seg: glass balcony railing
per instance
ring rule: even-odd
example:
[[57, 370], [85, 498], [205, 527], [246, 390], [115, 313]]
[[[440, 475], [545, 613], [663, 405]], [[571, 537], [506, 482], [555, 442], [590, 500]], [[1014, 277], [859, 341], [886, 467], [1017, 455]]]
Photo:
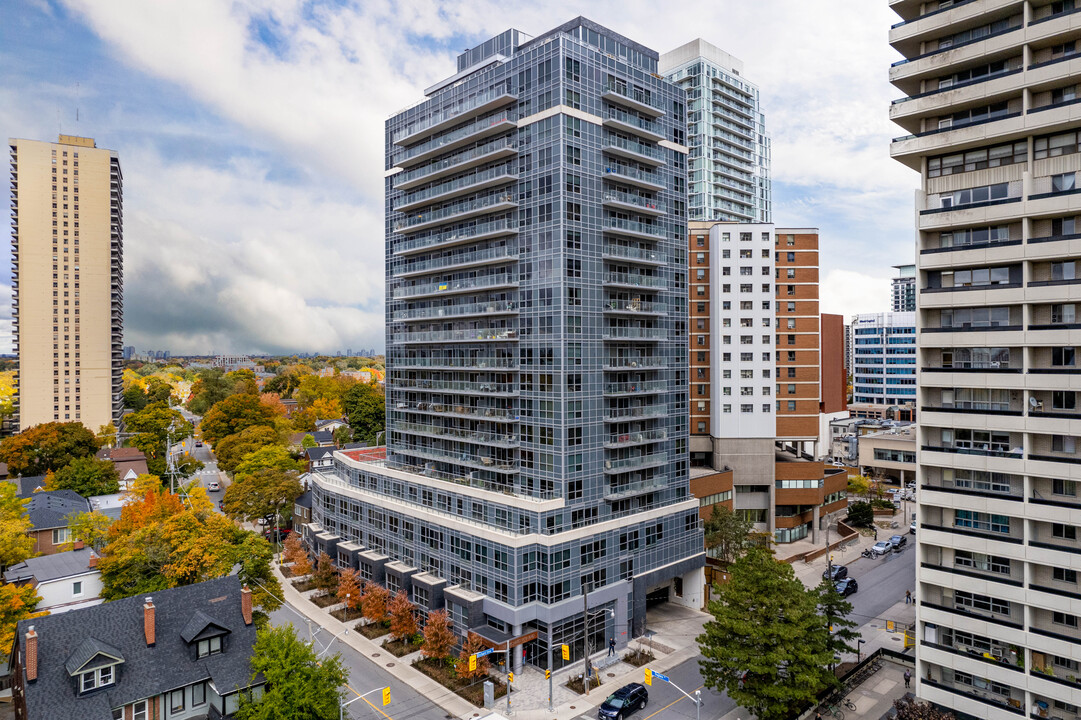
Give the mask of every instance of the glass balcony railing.
[[518, 222], [509, 218], [498, 219], [440, 233], [416, 237], [406, 241], [395, 243], [393, 250], [395, 254], [403, 254], [411, 252], [416, 252], [450, 243], [457, 244], [488, 235], [518, 233]]
[[505, 178], [505, 182], [509, 182], [517, 177], [517, 171], [508, 162], [494, 167], [474, 172], [403, 196], [394, 211], [400, 212], [402, 208], [415, 206], [419, 203], [431, 203], [444, 196], [461, 191], [467, 191], [475, 186], [491, 181]]
[[612, 327], [602, 328], [602, 339], [634, 339], [663, 340], [667, 338], [667, 330], [663, 328]]
[[664, 428], [663, 429], [649, 430], [624, 433], [616, 433], [610, 434], [605, 442], [606, 447], [618, 447], [635, 445], [656, 442], [661, 442], [667, 439], [667, 432]]
[[604, 275], [604, 284], [617, 285], [624, 285], [662, 290], [666, 289], [667, 284], [664, 278], [652, 276], [624, 273], [610, 272]]
[[625, 192], [613, 190], [605, 190], [603, 197], [604, 202], [619, 203], [635, 206], [644, 212], [662, 214], [667, 212], [666, 203], [656, 199], [648, 198]]
[[652, 394], [665, 391], [668, 387], [668, 383], [664, 381], [631, 381], [633, 382], [606, 383], [604, 387], [604, 395], [612, 395]]
[[642, 130], [656, 137], [663, 138], [664, 135], [659, 125], [655, 122], [640, 117], [619, 108], [609, 107], [607, 113], [607, 118], [616, 122]]
[[442, 208], [411, 216], [394, 223], [394, 232], [408, 232], [410, 228], [418, 228], [451, 219], [457, 216], [463, 216], [499, 206], [509, 204], [516, 204], [516, 200], [513, 194], [504, 192], [496, 192], [458, 202]]
[[650, 93], [626, 84], [622, 82], [611, 82], [606, 84], [604, 91], [605, 94], [615, 94], [629, 101], [636, 106], [643, 106], [653, 112], [659, 114], [664, 114], [663, 103], [660, 98], [654, 96]]
[[614, 164], [605, 166], [605, 173], [615, 179], [624, 179], [628, 181], [644, 183], [662, 188], [664, 187], [663, 180], [657, 173], [622, 165]]
[[604, 460], [604, 471], [607, 473], [624, 472], [645, 467], [667, 464], [667, 453], [662, 452], [646, 455], [626, 458], [609, 460]]
[[437, 318], [463, 316], [492, 314], [518, 311], [518, 301], [495, 301], [454, 305], [442, 305], [433, 307], [412, 309], [395, 312], [391, 318], [395, 321], [427, 320]]
[[647, 405], [624, 408], [610, 408], [605, 411], [605, 422], [617, 422], [635, 419], [639, 419], [663, 416], [667, 414], [667, 406], [663, 404]]
[[421, 390], [446, 391], [469, 393], [496, 394], [518, 394], [519, 387], [517, 383], [483, 382], [445, 381], [422, 379], [399, 378], [391, 380], [390, 385], [394, 388], [413, 388]]
[[448, 451], [436, 448], [399, 443], [395, 443], [393, 450], [397, 453], [458, 465], [462, 465], [478, 469], [504, 473], [516, 473], [520, 472], [518, 464], [499, 459], [467, 452]]
[[662, 476], [638, 482], [624, 483], [613, 483], [606, 489], [604, 497], [607, 501], [612, 501], [660, 490], [666, 486], [667, 482], [666, 478]]
[[465, 278], [410, 286], [395, 289], [392, 294], [393, 299], [399, 299], [429, 295], [434, 295], [503, 286], [517, 285], [517, 277], [504, 273], [469, 278]]
[[409, 343], [423, 343], [456, 341], [460, 342], [485, 341], [516, 341], [518, 338], [516, 329], [498, 328], [484, 329], [435, 331], [396, 334], [393, 338], [396, 342]]
[[666, 236], [664, 229], [654, 224], [612, 217], [606, 217], [604, 223], [605, 230], [611, 230], [649, 236], [653, 238], [664, 239]]
[[461, 429], [405, 422], [393, 422], [391, 430], [432, 437], [445, 438], [475, 443], [497, 445], [501, 447], [516, 447], [519, 443], [518, 434], [507, 434], [485, 433]]
[[487, 357], [453, 358], [439, 357], [432, 357], [430, 358], [404, 358], [393, 362], [395, 368], [471, 369], [496, 369], [518, 371], [518, 359]]
[[611, 257], [662, 265], [667, 264], [667, 255], [664, 253], [649, 249], [609, 244], [604, 247], [603, 252], [604, 257]]
[[503, 97], [514, 95], [505, 87], [497, 87], [478, 94], [453, 107], [418, 121], [392, 134], [392, 142], [397, 143], [407, 138], [414, 137], [420, 134]]
[[517, 249], [506, 246], [502, 246], [457, 254], [404, 265], [394, 271], [395, 276], [436, 271], [448, 268], [487, 262], [516, 260], [518, 256]]
[[627, 369], [660, 369], [668, 366], [664, 358], [656, 357], [608, 357], [605, 361], [605, 369], [619, 371]]
[[607, 312], [657, 314], [659, 315], [667, 313], [667, 307], [664, 303], [650, 302], [643, 302], [639, 300], [624, 300], [610, 299], [603, 304], [602, 311]]
[[613, 135], [607, 135], [604, 139], [604, 147], [618, 148], [647, 158], [660, 164], [665, 162], [664, 153], [659, 147], [645, 144], [640, 142], [632, 141]]
[[503, 150], [517, 150], [518, 145], [516, 140], [508, 137], [503, 137], [482, 144], [463, 152], [450, 156], [431, 164], [393, 176], [395, 187], [421, 180], [434, 174], [460, 166], [467, 165], [472, 161], [480, 159]]
[[438, 415], [472, 417], [508, 423], [518, 422], [519, 418], [518, 412], [510, 409], [495, 407], [475, 407], [445, 403], [436, 403], [423, 401], [414, 403], [406, 402], [397, 402], [394, 409], [411, 410]]
[[506, 123], [513, 123], [517, 121], [517, 112], [510, 110], [481, 118], [455, 130], [418, 145], [415, 145], [396, 154], [394, 162], [402, 162], [435, 152], [483, 132], [493, 127]]

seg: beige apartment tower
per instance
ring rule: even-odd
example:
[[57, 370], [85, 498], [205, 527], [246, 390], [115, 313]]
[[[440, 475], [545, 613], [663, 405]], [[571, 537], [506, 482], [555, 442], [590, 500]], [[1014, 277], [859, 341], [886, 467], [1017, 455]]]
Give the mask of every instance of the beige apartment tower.
[[1077, 489], [1081, 476], [1081, 316], [1081, 185], [1081, 3], [1070, 0], [888, 0], [901, 19], [890, 31], [890, 44], [904, 57], [890, 68], [890, 81], [905, 96], [893, 101], [889, 116], [909, 134], [892, 141], [892, 157], [921, 174], [916, 200], [918, 427], [916, 466], [918, 484], [916, 674], [918, 697], [952, 709], [959, 718], [1076, 718], [1081, 712], [1081, 498]]
[[19, 430], [47, 422], [80, 422], [96, 433], [101, 426], [119, 421], [121, 409], [123, 286], [122, 265], [122, 176], [116, 151], [97, 148], [94, 139], [61, 135], [56, 143], [17, 139], [9, 139], [11, 174], [13, 337], [19, 363], [16, 400]]

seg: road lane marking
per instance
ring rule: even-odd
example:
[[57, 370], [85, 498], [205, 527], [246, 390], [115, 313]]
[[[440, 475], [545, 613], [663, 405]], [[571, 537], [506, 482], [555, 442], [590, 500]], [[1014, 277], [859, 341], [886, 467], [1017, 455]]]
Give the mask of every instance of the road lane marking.
[[362, 697], [360, 693], [347, 684], [344, 685], [351, 691], [358, 697], [359, 697], [374, 710], [381, 714], [387, 720], [393, 720], [393, 718], [385, 713], [382, 709], [378, 708], [365, 697]]
[[[670, 707], [682, 701], [687, 699], [687, 697], [682, 695], [679, 698], [642, 719], [643, 720], [649, 720]], [[701, 685], [691, 691], [692, 694], [705, 687]]]

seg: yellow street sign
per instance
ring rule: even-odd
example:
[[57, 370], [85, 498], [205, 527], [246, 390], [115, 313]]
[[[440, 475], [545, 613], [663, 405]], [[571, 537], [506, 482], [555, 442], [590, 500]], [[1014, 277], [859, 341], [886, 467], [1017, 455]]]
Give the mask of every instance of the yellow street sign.
[[469, 656], [468, 667], [470, 672], [476, 671], [477, 665], [477, 655], [473, 654]]
[[895, 622], [891, 620], [888, 620], [886, 624], [886, 629], [890, 632], [894, 632], [895, 630]]
[[645, 668], [644, 673], [644, 681], [646, 685], [651, 686], [652, 684], [652, 670], [648, 668]]
[[568, 644], [562, 644], [562, 658], [566, 661], [570, 660], [570, 650]]
[[391, 691], [390, 687], [385, 687], [382, 692], [382, 698], [383, 706], [389, 705], [391, 701]]

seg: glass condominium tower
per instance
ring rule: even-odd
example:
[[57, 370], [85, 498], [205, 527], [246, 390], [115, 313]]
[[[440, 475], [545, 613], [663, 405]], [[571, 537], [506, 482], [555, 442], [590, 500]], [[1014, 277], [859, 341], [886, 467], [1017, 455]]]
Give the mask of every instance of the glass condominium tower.
[[580, 659], [585, 637], [596, 650], [614, 637], [620, 646], [643, 630], [647, 601], [703, 604], [704, 556], [697, 501], [689, 495], [685, 93], [657, 75], [657, 53], [581, 17], [533, 39], [511, 29], [460, 55], [456, 74], [428, 89], [424, 100], [388, 119], [386, 126], [387, 449], [384, 461], [337, 452], [333, 471], [314, 474], [312, 542], [373, 579], [407, 592], [422, 611], [447, 606], [458, 633], [472, 630], [494, 641], [539, 632], [524, 655], [543, 666], [549, 645], [572, 645], [572, 658]]
[[743, 62], [700, 38], [660, 56], [660, 73], [687, 92], [688, 184], [689, 220], [772, 223], [772, 208], [770, 167], [771, 159], [771, 141], [766, 131], [758, 87], [743, 79]]
[[1081, 568], [1081, 412], [1078, 408], [1081, 337], [1078, 329], [1081, 197], [1074, 179], [1081, 170], [1081, 122], [1077, 102], [1081, 71], [1081, 4], [1071, 0], [889, 0], [900, 21], [890, 29], [890, 43], [903, 57], [890, 68], [890, 80], [903, 96], [892, 102], [889, 115], [907, 134], [892, 141], [891, 156], [921, 174], [916, 198], [917, 274], [916, 325], [919, 411], [916, 654], [917, 696], [953, 710], [959, 718], [1077, 717], [1081, 706], [1081, 586], [1077, 585]]

